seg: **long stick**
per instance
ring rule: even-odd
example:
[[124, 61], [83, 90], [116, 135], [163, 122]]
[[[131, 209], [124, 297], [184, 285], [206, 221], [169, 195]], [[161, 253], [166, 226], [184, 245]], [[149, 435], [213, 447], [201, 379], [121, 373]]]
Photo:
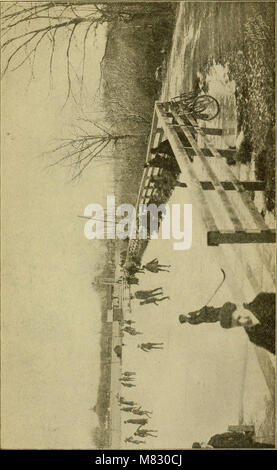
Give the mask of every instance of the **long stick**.
[[206, 304], [207, 305], [209, 304], [216, 294], [221, 287], [224, 282], [226, 278], [226, 276], [225, 272], [221, 267], [221, 270], [223, 274], [223, 279], [218, 286]]

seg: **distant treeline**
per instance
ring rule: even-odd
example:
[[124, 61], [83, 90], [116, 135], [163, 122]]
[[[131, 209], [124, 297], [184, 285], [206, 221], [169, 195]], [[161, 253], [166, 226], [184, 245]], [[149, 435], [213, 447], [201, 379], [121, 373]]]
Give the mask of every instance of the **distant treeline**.
[[[101, 321], [102, 325], [99, 337], [100, 345], [100, 375], [96, 403], [93, 409], [97, 415], [99, 424], [93, 431], [92, 438], [94, 443], [97, 448], [103, 448], [108, 446], [108, 435], [107, 426], [108, 410], [110, 399], [111, 363], [111, 345], [112, 331], [111, 324], [107, 322], [107, 310], [111, 308], [111, 298], [110, 294], [111, 288], [110, 286], [100, 284], [99, 286], [95, 285], [94, 288], [97, 292], [100, 298], [101, 306]], [[114, 258], [115, 245], [104, 240], [102, 241], [106, 246], [106, 250], [103, 256], [102, 265], [97, 277], [112, 278], [114, 274], [110, 261]]]

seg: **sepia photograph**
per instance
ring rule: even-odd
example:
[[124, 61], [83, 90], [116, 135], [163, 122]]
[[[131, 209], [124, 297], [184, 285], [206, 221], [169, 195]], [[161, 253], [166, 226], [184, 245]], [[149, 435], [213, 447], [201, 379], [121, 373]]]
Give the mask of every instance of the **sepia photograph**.
[[[275, 1], [119, 1], [0, 1], [1, 39], [1, 450], [128, 450], [275, 449], [276, 308], [275, 127]], [[179, 465], [178, 452], [170, 464]], [[104, 455], [98, 464], [109, 464]]]

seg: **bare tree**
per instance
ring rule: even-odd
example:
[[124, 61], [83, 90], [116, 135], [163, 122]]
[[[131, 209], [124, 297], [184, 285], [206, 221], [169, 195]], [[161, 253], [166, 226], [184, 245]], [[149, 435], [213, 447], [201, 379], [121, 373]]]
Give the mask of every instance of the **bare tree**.
[[[82, 89], [87, 48], [91, 34], [95, 33], [100, 25], [106, 24], [131, 23], [133, 20], [148, 14], [148, 6], [144, 5], [118, 2], [114, 3], [93, 3], [88, 1], [66, 2], [57, 0], [46, 2], [11, 2], [1, 6], [1, 39], [3, 74], [16, 70], [29, 60], [33, 73], [34, 63], [40, 47], [45, 42], [50, 45], [48, 63], [50, 77], [52, 77], [54, 56], [60, 40], [64, 47], [67, 81], [67, 87], [65, 103], [73, 96], [72, 87], [74, 69], [72, 68], [73, 45], [77, 45], [81, 50], [80, 58], [81, 64], [79, 77]], [[135, 143], [137, 138], [145, 138], [150, 121], [150, 116], [141, 109], [134, 111], [132, 104], [132, 90], [119, 89], [107, 107], [105, 119], [111, 123], [110, 129], [100, 122], [87, 119], [79, 119], [71, 137], [63, 140], [51, 150], [45, 153], [54, 155], [54, 161], [50, 166], [60, 165], [69, 167], [73, 180], [78, 179], [91, 163], [103, 157], [103, 153], [107, 152], [111, 155], [117, 146], [121, 149]], [[134, 74], [136, 59], [134, 51], [132, 58], [125, 60], [126, 66], [125, 70], [130, 83]], [[121, 90], [124, 97], [124, 103], [120, 98]]]
[[72, 180], [78, 179], [91, 163], [99, 158], [103, 158], [103, 152], [108, 151], [112, 156], [112, 153], [120, 142], [125, 142], [127, 146], [134, 140], [145, 136], [145, 134], [139, 134], [117, 133], [107, 128], [104, 124], [84, 118], [80, 118], [75, 128], [75, 132], [70, 138], [60, 139], [61, 143], [44, 154], [60, 155], [50, 166], [55, 166], [57, 165], [69, 167], [71, 171]]
[[2, 32], [1, 39], [3, 74], [17, 69], [29, 60], [33, 65], [40, 45], [46, 41], [50, 41], [49, 68], [51, 75], [56, 44], [59, 37], [59, 31], [66, 31], [66, 56], [68, 85], [67, 100], [71, 92], [71, 52], [73, 43], [77, 30], [82, 30], [82, 61], [81, 84], [83, 81], [87, 42], [90, 32], [95, 32], [101, 24], [116, 22], [129, 22], [141, 14], [134, 5], [117, 3], [96, 4], [87, 1], [75, 3], [50, 1], [46, 3], [41, 2], [33, 3], [15, 2], [1, 7], [1, 14]]

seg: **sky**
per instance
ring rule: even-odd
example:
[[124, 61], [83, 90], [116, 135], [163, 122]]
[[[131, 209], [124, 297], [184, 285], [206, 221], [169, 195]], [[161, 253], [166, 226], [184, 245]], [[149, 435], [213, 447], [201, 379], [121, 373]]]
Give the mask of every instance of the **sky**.
[[[88, 410], [95, 405], [99, 376], [100, 302], [91, 285], [102, 248], [84, 237], [84, 221], [78, 217], [90, 202], [103, 203], [111, 185], [112, 177], [106, 166], [97, 166], [87, 171], [79, 181], [72, 183], [67, 168], [47, 167], [53, 159], [53, 155], [41, 156], [42, 152], [50, 148], [54, 139], [70, 135], [70, 124], [79, 116], [91, 116], [95, 106], [95, 97], [99, 84], [100, 70], [99, 66], [105, 46], [105, 26], [100, 26], [95, 36], [91, 34], [88, 41], [83, 102], [77, 106], [71, 98], [64, 107], [67, 85], [65, 70], [64, 38], [61, 32], [53, 63], [53, 87], [49, 88], [49, 43], [41, 43], [34, 69], [35, 74], [30, 83], [30, 67], [28, 63], [14, 72], [6, 74], [2, 82], [2, 332], [2, 448], [61, 448], [68, 449], [93, 447], [91, 432], [97, 421], [95, 413]], [[73, 46], [73, 65], [79, 70], [81, 35]], [[74, 90], [78, 90], [78, 82], [73, 72], [72, 83]]]

